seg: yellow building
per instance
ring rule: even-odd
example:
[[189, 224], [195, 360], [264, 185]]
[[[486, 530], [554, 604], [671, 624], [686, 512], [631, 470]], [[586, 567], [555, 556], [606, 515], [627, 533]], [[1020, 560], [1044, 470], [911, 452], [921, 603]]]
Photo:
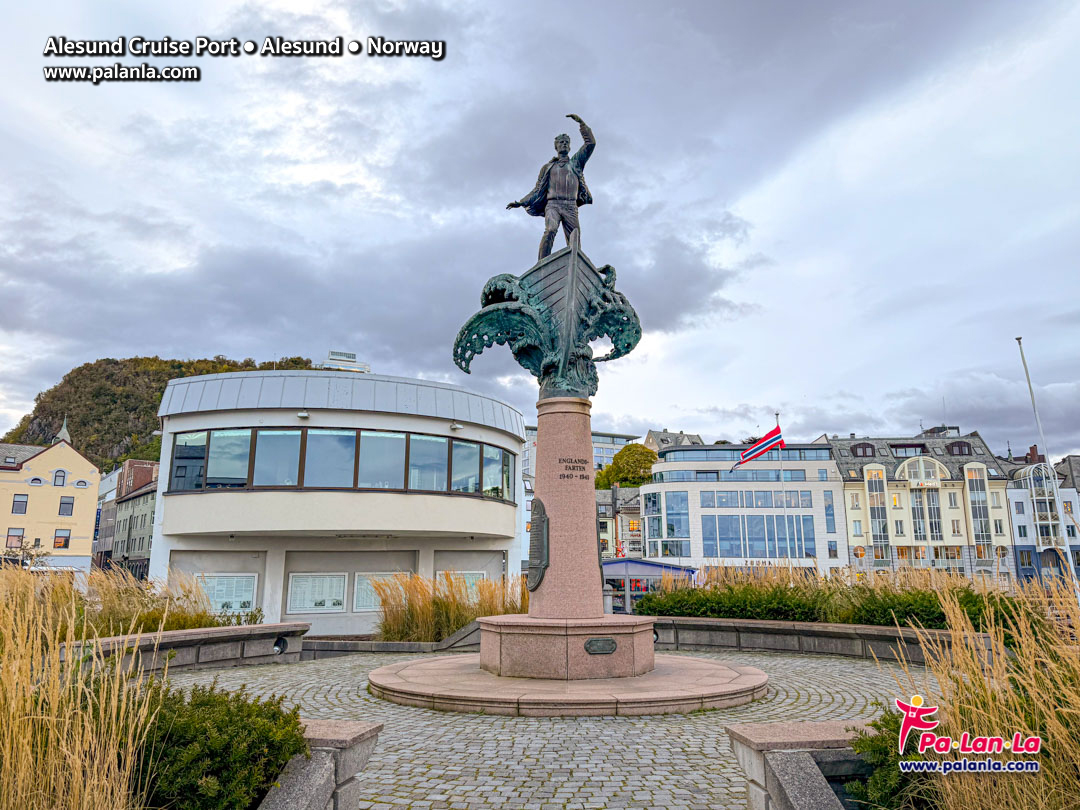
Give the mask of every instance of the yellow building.
[[942, 569], [972, 576], [990, 576], [1006, 581], [1014, 569], [1006, 473], [977, 432], [961, 435], [956, 427], [940, 427], [927, 430], [914, 437], [890, 438], [829, 438], [843, 480], [851, 563], [859, 570], [893, 570], [906, 567]]
[[89, 571], [100, 478], [99, 470], [71, 446], [64, 428], [51, 446], [45, 447], [0, 443], [0, 508], [7, 513], [5, 556], [9, 559], [32, 559], [35, 565]]

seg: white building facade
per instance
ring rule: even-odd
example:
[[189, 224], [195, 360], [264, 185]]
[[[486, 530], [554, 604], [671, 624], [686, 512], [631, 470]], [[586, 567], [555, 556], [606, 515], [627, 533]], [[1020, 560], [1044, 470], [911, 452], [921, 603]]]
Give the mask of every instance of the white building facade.
[[519, 573], [518, 528], [521, 519], [519, 458], [525, 434], [522, 414], [503, 402], [454, 386], [420, 380], [320, 370], [293, 370], [218, 374], [171, 380], [161, 403], [162, 454], [149, 576], [164, 577], [173, 569], [198, 576], [217, 609], [241, 611], [260, 607], [267, 621], [311, 621], [313, 633], [364, 634], [374, 631], [379, 612], [372, 581], [401, 571], [430, 576], [451, 570], [470, 579], [495, 579]]
[[645, 530], [645, 558], [700, 568], [708, 566], [786, 565], [817, 568], [823, 574], [847, 564], [848, 554], [842, 483], [828, 443], [790, 445], [783, 451], [774, 450], [732, 472], [731, 468], [747, 445], [660, 448], [658, 461], [653, 468], [653, 481], [640, 488], [641, 517]]

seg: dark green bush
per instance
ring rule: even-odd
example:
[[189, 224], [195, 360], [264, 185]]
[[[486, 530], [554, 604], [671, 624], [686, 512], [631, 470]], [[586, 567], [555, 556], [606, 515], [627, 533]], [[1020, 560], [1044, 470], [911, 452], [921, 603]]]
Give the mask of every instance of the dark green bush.
[[661, 616], [686, 616], [801, 621], [820, 621], [824, 608], [824, 591], [795, 588], [786, 585], [746, 583], [708, 588], [692, 588], [680, 589], [667, 593], [654, 592], [645, 594], [637, 604], [635, 610], [638, 614]]
[[309, 750], [299, 722], [298, 708], [286, 711], [282, 706], [283, 697], [260, 698], [249, 696], [242, 687], [237, 693], [218, 690], [216, 683], [208, 687], [193, 686], [189, 694], [157, 683], [154, 688], [160, 690], [161, 707], [149, 731], [144, 751], [143, 772], [149, 775], [148, 807], [175, 810], [246, 810], [257, 806], [290, 759]]
[[[729, 583], [698, 588], [681, 588], [668, 592], [651, 592], [643, 596], [634, 609], [640, 615], [756, 619], [813, 622], [833, 622], [882, 626], [920, 626], [930, 629], [947, 629], [945, 615], [937, 592], [926, 588], [890, 589], [861, 584], [839, 588], [751, 580], [743, 583]], [[982, 594], [969, 584], [953, 588], [959, 602], [977, 630], [985, 630], [989, 616], [993, 613], [998, 624], [1007, 626], [1006, 618], [1016, 612], [1019, 603], [1013, 598], [996, 593]]]
[[[873, 770], [867, 781], [855, 781], [844, 784], [849, 796], [861, 805], [882, 810], [925, 810], [933, 806], [926, 797], [926, 774], [905, 774], [900, 771], [898, 763], [901, 758], [897, 747], [902, 719], [901, 713], [877, 703], [884, 710], [881, 716], [868, 724], [872, 730], [861, 730], [853, 741], [852, 747]], [[917, 746], [918, 734], [910, 734], [903, 759], [924, 759], [913, 753]]]

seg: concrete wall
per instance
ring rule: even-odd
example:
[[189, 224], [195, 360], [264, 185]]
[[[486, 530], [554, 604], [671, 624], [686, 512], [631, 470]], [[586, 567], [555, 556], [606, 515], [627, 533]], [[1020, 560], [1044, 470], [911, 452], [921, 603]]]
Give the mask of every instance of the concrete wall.
[[[257, 601], [261, 606], [264, 600], [266, 573], [266, 553], [258, 550], [246, 551], [224, 551], [220, 550], [194, 551], [175, 550], [171, 558], [171, 568], [193, 575], [204, 574], [257, 574], [256, 591]], [[271, 621], [276, 621], [281, 617], [278, 612]]]
[[487, 579], [500, 579], [503, 575], [505, 554], [498, 550], [485, 551], [469, 550], [439, 550], [434, 552], [433, 559], [433, 570], [436, 575], [443, 572], [485, 572]]

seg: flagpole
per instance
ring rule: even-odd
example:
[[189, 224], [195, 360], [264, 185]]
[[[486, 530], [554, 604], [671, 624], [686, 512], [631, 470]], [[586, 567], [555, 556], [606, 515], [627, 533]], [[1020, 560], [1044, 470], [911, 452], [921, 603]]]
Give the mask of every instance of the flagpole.
[[[1039, 437], [1042, 444], [1051, 483], [1056, 508], [1058, 512], [1058, 524], [1061, 534], [1061, 541], [1065, 547], [1062, 553], [1066, 567], [1070, 573], [1076, 599], [1080, 605], [1080, 581], [1077, 577], [1070, 554], [1071, 550], [1061, 515], [1063, 508], [1058, 487], [1057, 474], [1053, 466], [1050, 452], [1046, 442], [1027, 363], [1022, 344], [1022, 337], [1016, 337], [1025, 373]], [[1036, 456], [1035, 463], [1039, 463]]]
[[[781, 487], [782, 515], [784, 526], [784, 535], [787, 548], [788, 559], [790, 559], [790, 550], [791, 546], [788, 537], [789, 526], [787, 521], [785, 481], [783, 459], [783, 447], [777, 447], [780, 464], [780, 479]], [[776, 422], [777, 427], [779, 427], [779, 412], [775, 412]], [[779, 558], [779, 549], [776, 550]], [[777, 538], [779, 538], [779, 532], [777, 532]]]

